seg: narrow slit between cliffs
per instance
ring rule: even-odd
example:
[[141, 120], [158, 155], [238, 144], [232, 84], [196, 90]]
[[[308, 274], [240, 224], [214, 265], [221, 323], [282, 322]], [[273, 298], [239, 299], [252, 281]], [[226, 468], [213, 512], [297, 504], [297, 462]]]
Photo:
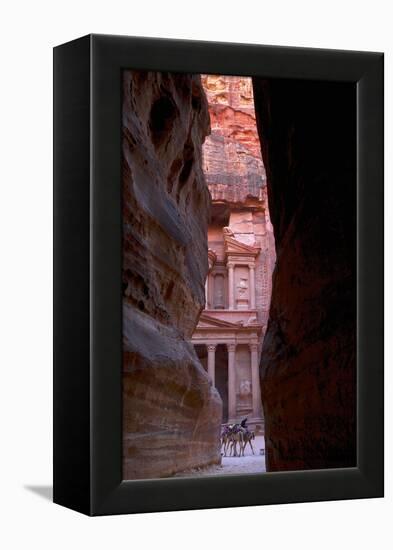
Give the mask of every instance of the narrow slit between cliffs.
[[[221, 465], [208, 468], [206, 472], [227, 474], [265, 472], [264, 416], [261, 395], [259, 365], [269, 314], [272, 274], [275, 263], [275, 242], [269, 212], [266, 179], [255, 115], [252, 78], [217, 75], [202, 75], [202, 83], [208, 103], [211, 131], [203, 145], [203, 172], [211, 197], [211, 210], [207, 235], [208, 271], [205, 283], [205, 304], [192, 338], [195, 351], [212, 384], [222, 399], [221, 452]], [[243, 434], [231, 436], [232, 440], [226, 445], [225, 434], [244, 429]], [[240, 441], [233, 441], [243, 437], [243, 449]]]

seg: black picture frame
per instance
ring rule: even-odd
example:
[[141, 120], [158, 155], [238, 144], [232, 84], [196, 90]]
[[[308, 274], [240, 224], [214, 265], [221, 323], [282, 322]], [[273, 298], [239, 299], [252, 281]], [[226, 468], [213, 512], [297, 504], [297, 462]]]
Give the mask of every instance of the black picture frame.
[[[383, 496], [384, 475], [383, 358], [383, 54], [375, 53], [98, 35], [89, 35], [54, 48], [54, 502], [89, 515], [115, 514], [377, 497]], [[123, 68], [198, 73], [213, 73], [286, 78], [344, 81], [356, 83], [358, 140], [357, 160], [358, 208], [358, 346], [357, 381], [358, 463], [356, 468], [270, 473], [255, 475], [122, 481], [122, 438], [121, 381], [122, 371], [121, 260], [121, 72]]]

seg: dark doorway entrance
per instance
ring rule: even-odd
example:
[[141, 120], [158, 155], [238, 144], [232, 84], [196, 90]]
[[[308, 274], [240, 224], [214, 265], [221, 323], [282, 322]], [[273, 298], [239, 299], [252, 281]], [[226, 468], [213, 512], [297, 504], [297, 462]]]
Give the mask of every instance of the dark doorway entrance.
[[215, 384], [223, 403], [223, 417], [222, 422], [225, 423], [228, 421], [228, 356], [227, 347], [223, 344], [219, 344], [216, 349], [215, 362]]

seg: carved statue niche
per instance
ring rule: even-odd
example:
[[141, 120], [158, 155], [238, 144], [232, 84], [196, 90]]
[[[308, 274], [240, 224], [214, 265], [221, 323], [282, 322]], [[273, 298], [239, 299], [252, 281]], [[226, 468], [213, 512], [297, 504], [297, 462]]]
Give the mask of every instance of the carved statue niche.
[[220, 274], [217, 274], [214, 278], [214, 308], [217, 309], [224, 309], [224, 276]]
[[239, 414], [249, 414], [252, 409], [252, 384], [250, 380], [246, 379], [241, 379], [239, 386], [239, 390], [237, 406], [237, 410]]
[[241, 397], [248, 397], [251, 393], [251, 381], [246, 379], [243, 379], [242, 381], [241, 379], [239, 391]]
[[238, 295], [243, 298], [244, 297], [245, 297], [247, 292], [248, 286], [248, 279], [246, 278], [240, 278], [239, 284], [237, 286], [238, 291]]
[[209, 273], [217, 260], [217, 255], [215, 251], [213, 249], [209, 248], [208, 249], [208, 255]]
[[241, 277], [236, 287], [236, 301], [237, 309], [247, 309], [249, 304], [248, 280], [246, 277]]

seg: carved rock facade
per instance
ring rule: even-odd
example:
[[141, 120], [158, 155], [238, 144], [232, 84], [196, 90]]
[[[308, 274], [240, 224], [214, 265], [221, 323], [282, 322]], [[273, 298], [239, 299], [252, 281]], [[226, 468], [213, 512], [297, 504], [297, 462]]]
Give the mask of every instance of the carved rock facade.
[[271, 290], [271, 275], [275, 260], [274, 241], [267, 200], [265, 173], [255, 118], [251, 78], [216, 75], [204, 75], [202, 81], [208, 101], [211, 124], [211, 132], [203, 145], [203, 166], [208, 187], [212, 197], [212, 210], [208, 233], [209, 259], [209, 272], [206, 282], [206, 305], [193, 336], [193, 341], [200, 359], [218, 390], [223, 400], [223, 424], [237, 422], [247, 416], [251, 427], [258, 432], [263, 432], [263, 419], [258, 368], [262, 342], [267, 322]]
[[354, 85], [323, 82], [254, 79], [255, 105], [267, 177], [270, 213], [276, 242], [277, 262], [273, 277], [272, 299], [268, 326], [263, 345], [261, 365], [261, 387], [265, 416], [266, 462], [268, 471], [356, 466], [356, 142], [356, 91]]
[[198, 76], [125, 71], [123, 81], [123, 286], [124, 293], [123, 332], [124, 359], [123, 364], [123, 475], [126, 480], [168, 476], [182, 470], [220, 462], [219, 439], [222, 405], [219, 395], [201, 365], [189, 341], [205, 303], [204, 284], [208, 268], [207, 231], [210, 200], [202, 169], [201, 150], [203, 142], [210, 129], [206, 99]]

